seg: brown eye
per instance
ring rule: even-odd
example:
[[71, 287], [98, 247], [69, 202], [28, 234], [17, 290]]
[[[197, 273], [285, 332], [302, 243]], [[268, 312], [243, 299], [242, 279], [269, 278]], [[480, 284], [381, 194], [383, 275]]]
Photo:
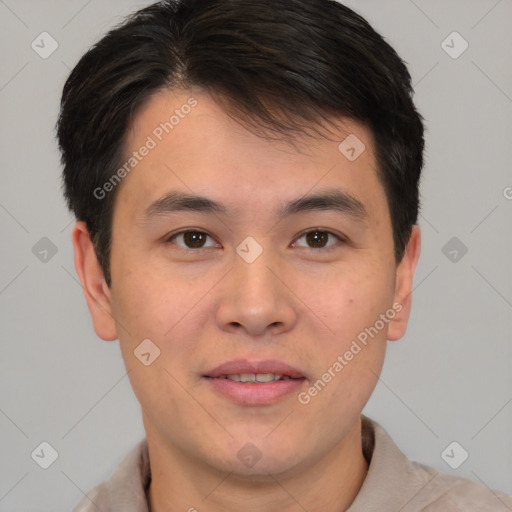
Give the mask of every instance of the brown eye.
[[[318, 230], [313, 230], [305, 233], [297, 239], [297, 242], [300, 240], [305, 239], [305, 244], [302, 243], [296, 243], [297, 246], [316, 249], [327, 248], [335, 244], [336, 242], [341, 240], [341, 238], [333, 233], [328, 231]], [[331, 242], [328, 238], [335, 239]]]
[[186, 246], [190, 248], [196, 248], [201, 247], [204, 245], [207, 235], [200, 232], [190, 231], [183, 234], [183, 239]]
[[[186, 249], [198, 249], [208, 247], [216, 246], [217, 245], [206, 232], [190, 230], [178, 233], [172, 236], [169, 240], [169, 242], [173, 242], [177, 245]], [[213, 243], [206, 245], [209, 237]]]
[[306, 239], [308, 244], [313, 247], [317, 248], [319, 247], [323, 247], [327, 244], [329, 236], [328, 233], [319, 231], [313, 231], [306, 234]]

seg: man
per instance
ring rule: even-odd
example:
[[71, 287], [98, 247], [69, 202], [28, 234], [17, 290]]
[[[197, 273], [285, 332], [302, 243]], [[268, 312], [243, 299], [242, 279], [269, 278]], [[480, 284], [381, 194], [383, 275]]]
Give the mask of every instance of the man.
[[73, 231], [75, 263], [99, 338], [119, 341], [130, 380], [141, 406], [146, 436], [109, 479], [84, 498], [76, 510], [141, 512], [194, 511], [447, 511], [512, 510], [512, 500], [503, 494], [407, 460], [377, 423], [361, 415], [381, 372], [387, 341], [402, 338], [408, 321], [414, 272], [419, 255], [418, 187], [423, 161], [423, 124], [413, 104], [409, 72], [394, 51], [359, 15], [331, 0], [180, 0], [158, 3], [138, 12], [96, 44], [78, 63], [64, 87], [58, 133], [64, 168], [65, 195], [78, 220]]

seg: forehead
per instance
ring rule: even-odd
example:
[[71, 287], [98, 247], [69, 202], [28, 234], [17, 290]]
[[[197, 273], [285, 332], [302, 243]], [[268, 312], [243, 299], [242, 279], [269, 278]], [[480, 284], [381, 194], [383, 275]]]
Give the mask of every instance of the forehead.
[[360, 123], [344, 119], [325, 137], [312, 138], [305, 135], [297, 135], [292, 144], [283, 140], [274, 140], [258, 135], [228, 115], [210, 95], [199, 90], [181, 91], [162, 91], [154, 95], [136, 115], [127, 133], [125, 163], [130, 160], [133, 165], [121, 183], [119, 194], [133, 209], [142, 210], [165, 194], [177, 190], [213, 199], [231, 206], [233, 212], [253, 208], [264, 203], [282, 203], [284, 199], [292, 200], [319, 188], [335, 188], [373, 206], [381, 206], [385, 199], [384, 191], [377, 177], [372, 133]]

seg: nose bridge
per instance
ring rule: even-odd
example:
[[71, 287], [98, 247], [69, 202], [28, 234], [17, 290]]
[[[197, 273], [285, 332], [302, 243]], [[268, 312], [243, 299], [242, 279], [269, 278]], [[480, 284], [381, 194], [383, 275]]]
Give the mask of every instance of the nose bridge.
[[275, 265], [275, 258], [271, 258], [271, 250], [266, 250], [265, 253], [258, 257], [255, 261], [248, 263], [240, 258], [236, 261], [234, 270], [239, 280], [239, 286], [241, 291], [240, 298], [245, 300], [266, 303], [275, 302], [277, 298], [276, 293], [280, 292], [277, 289], [274, 276], [270, 270], [272, 267], [272, 259]]
[[281, 280], [276, 278], [276, 270], [279, 266], [278, 257], [270, 248], [263, 250], [255, 257], [253, 252], [251, 258], [246, 256], [254, 250], [249, 240], [248, 247], [241, 244], [241, 248], [249, 251], [240, 253], [240, 245], [234, 260], [234, 266], [228, 277], [229, 281], [226, 286], [218, 309], [217, 318], [220, 327], [224, 329], [244, 329], [251, 335], [263, 334], [269, 327], [273, 332], [290, 328], [295, 321], [296, 317], [292, 296], [287, 291], [285, 286]]

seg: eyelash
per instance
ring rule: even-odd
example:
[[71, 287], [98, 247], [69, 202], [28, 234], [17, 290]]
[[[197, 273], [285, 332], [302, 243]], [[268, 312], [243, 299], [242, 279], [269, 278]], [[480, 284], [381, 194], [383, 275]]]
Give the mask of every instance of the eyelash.
[[[295, 246], [296, 241], [302, 238], [311, 233], [315, 233], [316, 232], [329, 235], [337, 239], [337, 241], [342, 243], [346, 242], [346, 238], [342, 236], [325, 229], [315, 228], [303, 232], [295, 239], [294, 244]], [[171, 235], [166, 239], [166, 242], [171, 243], [178, 237], [187, 233], [195, 233], [208, 236], [214, 241], [213, 237], [206, 232], [201, 230], [187, 229]], [[318, 248], [312, 247], [300, 247], [317, 251], [321, 250], [326, 251], [335, 248], [336, 244], [333, 244]], [[195, 252], [202, 249], [208, 249], [213, 247], [205, 247], [193, 248], [180, 246], [177, 246], [186, 251], [193, 251]]]

